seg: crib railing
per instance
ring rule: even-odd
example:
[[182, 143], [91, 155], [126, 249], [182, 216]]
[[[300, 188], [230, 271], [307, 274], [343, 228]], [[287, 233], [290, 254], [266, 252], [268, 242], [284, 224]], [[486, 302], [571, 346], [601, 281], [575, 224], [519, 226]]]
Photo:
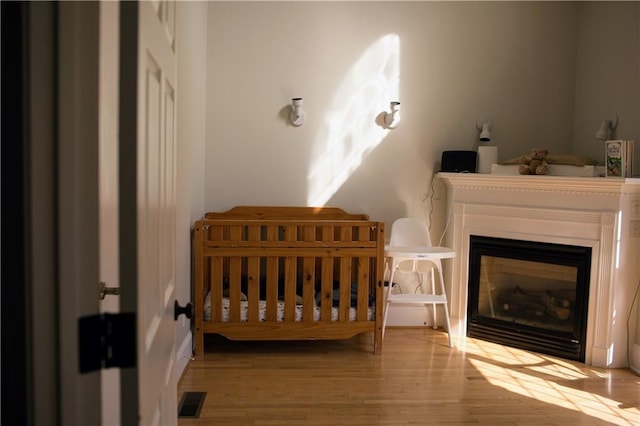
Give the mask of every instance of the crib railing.
[[[347, 220], [331, 219], [292, 219], [288, 218], [268, 219], [249, 214], [239, 219], [215, 218], [209, 213], [204, 220], [196, 222], [194, 229], [194, 260], [196, 335], [200, 331], [223, 334], [230, 338], [246, 338], [248, 332], [258, 339], [338, 338], [364, 331], [375, 331], [376, 318], [381, 317], [383, 276], [384, 224], [363, 219], [359, 217]], [[204, 321], [202, 304], [208, 294], [211, 301], [211, 321]], [[204, 343], [197, 336], [196, 348]], [[375, 317], [373, 321], [369, 316], [373, 310]], [[335, 324], [331, 331], [325, 326]], [[260, 314], [261, 305], [266, 310]]]

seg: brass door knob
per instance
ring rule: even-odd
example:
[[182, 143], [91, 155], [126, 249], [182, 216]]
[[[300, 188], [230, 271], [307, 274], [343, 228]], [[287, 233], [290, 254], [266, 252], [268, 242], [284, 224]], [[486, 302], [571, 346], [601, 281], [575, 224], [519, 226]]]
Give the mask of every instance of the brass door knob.
[[100, 300], [104, 300], [105, 296], [108, 295], [120, 295], [120, 288], [118, 287], [107, 287], [106, 283], [100, 281], [99, 286], [99, 296]]

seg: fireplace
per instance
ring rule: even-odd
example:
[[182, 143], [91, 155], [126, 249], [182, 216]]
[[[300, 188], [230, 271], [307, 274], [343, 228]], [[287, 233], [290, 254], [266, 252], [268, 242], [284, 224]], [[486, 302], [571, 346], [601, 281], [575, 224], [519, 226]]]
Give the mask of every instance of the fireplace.
[[470, 235], [469, 262], [468, 310], [467, 336], [584, 362], [587, 324], [587, 312], [591, 262], [591, 248], [571, 245], [547, 243]]
[[[446, 214], [435, 227], [446, 230], [443, 244], [453, 248], [457, 257], [443, 264], [450, 307], [451, 334], [463, 345], [468, 335], [468, 325], [474, 322], [468, 303], [472, 293], [469, 289], [471, 246], [472, 236], [576, 247], [590, 251], [590, 266], [584, 265], [585, 280], [589, 282], [579, 298], [576, 284], [576, 303], [583, 303], [581, 312], [568, 315], [584, 315], [585, 330], [570, 329], [578, 336], [579, 349], [571, 348], [588, 365], [613, 368], [629, 366], [640, 373], [640, 308], [634, 296], [640, 275], [640, 238], [634, 235], [634, 228], [640, 220], [640, 179], [579, 178], [556, 176], [505, 176], [484, 174], [439, 173], [440, 180], [447, 188]], [[536, 341], [534, 351], [541, 353], [545, 345]], [[495, 319], [482, 310], [482, 321]], [[489, 293], [485, 287], [476, 297], [485, 297]], [[542, 334], [546, 336], [553, 332], [545, 330]], [[521, 324], [521, 329], [530, 324]]]

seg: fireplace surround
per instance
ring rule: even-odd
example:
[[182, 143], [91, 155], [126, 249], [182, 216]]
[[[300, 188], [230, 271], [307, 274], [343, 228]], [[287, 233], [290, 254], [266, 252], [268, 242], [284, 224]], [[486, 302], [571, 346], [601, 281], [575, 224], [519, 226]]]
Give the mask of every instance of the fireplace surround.
[[588, 296], [586, 302], [587, 316], [584, 343], [584, 362], [589, 365], [612, 368], [629, 366], [638, 372], [640, 367], [640, 312], [633, 304], [634, 292], [640, 278], [640, 239], [632, 234], [632, 228], [640, 218], [640, 179], [583, 178], [548, 176], [509, 176], [474, 174], [438, 173], [447, 188], [447, 219], [445, 242], [456, 251], [457, 256], [445, 269], [445, 279], [448, 285], [452, 334], [462, 340], [467, 334], [468, 324], [470, 237], [476, 236], [565, 245], [585, 248], [591, 251]]

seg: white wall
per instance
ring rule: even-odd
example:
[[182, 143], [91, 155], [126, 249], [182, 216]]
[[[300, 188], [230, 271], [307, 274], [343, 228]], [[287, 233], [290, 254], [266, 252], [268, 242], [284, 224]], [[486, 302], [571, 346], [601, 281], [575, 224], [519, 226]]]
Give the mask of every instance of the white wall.
[[[201, 2], [184, 2], [178, 2], [177, 19], [178, 85], [177, 112], [177, 139], [178, 143], [176, 179], [177, 188], [176, 235], [176, 298], [182, 306], [191, 301], [191, 229], [194, 222], [202, 217], [204, 210], [204, 163], [206, 98], [205, 94], [206, 80], [207, 3]], [[186, 356], [190, 356], [192, 352], [192, 339], [188, 320], [183, 315], [178, 322], [176, 341], [178, 346], [178, 376], [180, 376], [187, 362]]]
[[[419, 216], [430, 208], [424, 200], [433, 172], [438, 171], [442, 150], [474, 149], [477, 141], [476, 119], [488, 117], [494, 119], [493, 139], [503, 160], [527, 152], [541, 144], [563, 152], [571, 152], [576, 59], [577, 3], [570, 2], [485, 3], [481, 2], [210, 2], [207, 75], [207, 130], [205, 210], [223, 210], [239, 204], [295, 205], [328, 204], [388, 222], [403, 215]], [[393, 99], [402, 101], [402, 123], [395, 131], [382, 130], [374, 121]], [[285, 116], [291, 97], [304, 96], [307, 121], [301, 128], [290, 127]], [[316, 183], [319, 160], [326, 175]], [[442, 222], [439, 212], [443, 210], [436, 200], [435, 220]], [[329, 196], [318, 196], [319, 189], [328, 189]]]
[[[581, 2], [578, 7], [579, 15], [579, 30], [576, 81], [576, 91], [573, 146], [573, 150], [603, 161], [604, 157], [604, 143], [593, 138], [602, 120], [612, 119], [616, 112], [619, 116], [619, 123], [614, 135], [617, 138], [635, 140], [640, 147], [640, 43], [639, 39], [640, 15], [640, 2]], [[636, 174], [640, 175], [640, 155], [636, 155], [634, 163]]]
[[[307, 179], [322, 154], [336, 173], [346, 172], [326, 203], [365, 213], [388, 222], [402, 214], [418, 215], [429, 206], [421, 201], [443, 150], [476, 148], [475, 119], [489, 117], [494, 120], [493, 141], [499, 148], [500, 160], [527, 153], [532, 147], [545, 146], [553, 152], [591, 155], [600, 161], [602, 144], [592, 138], [600, 121], [614, 110], [620, 114], [619, 137], [638, 138], [638, 3], [632, 2], [214, 2], [209, 4], [209, 27], [207, 105], [206, 210], [222, 210], [238, 204], [299, 204], [322, 203], [327, 197], [315, 197], [316, 189]], [[403, 122], [397, 130], [383, 131], [373, 121], [392, 99], [401, 101]], [[286, 124], [286, 107], [293, 96], [303, 96], [308, 116], [306, 125], [296, 129]], [[381, 42], [388, 35], [397, 35], [397, 41]], [[350, 152], [354, 163], [342, 164]], [[326, 176], [320, 187], [331, 187]]]

